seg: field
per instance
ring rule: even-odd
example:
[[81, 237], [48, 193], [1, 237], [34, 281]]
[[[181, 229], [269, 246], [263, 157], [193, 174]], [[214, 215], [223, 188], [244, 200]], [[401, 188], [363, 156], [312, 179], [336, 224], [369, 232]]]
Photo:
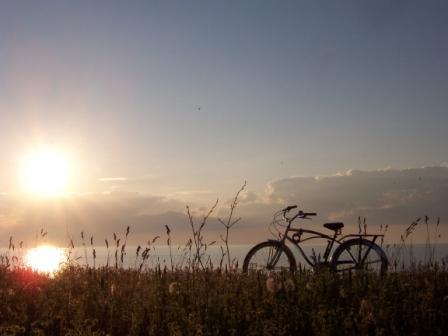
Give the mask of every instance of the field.
[[292, 276], [286, 273], [275, 277], [254, 273], [247, 275], [236, 272], [203, 270], [194, 272], [170, 271], [160, 269], [143, 271], [107, 268], [68, 267], [51, 278], [25, 269], [8, 269], [4, 266], [0, 272], [0, 335], [299, 335], [405, 335], [409, 334], [444, 335], [448, 327], [448, 269], [443, 265], [388, 274], [382, 278], [367, 274], [350, 274], [342, 276], [326, 272], [316, 274], [309, 271], [302, 271]]
[[[24, 266], [24, 261], [11, 255], [18, 252], [11, 236], [8, 254], [1, 257], [0, 268], [0, 335], [405, 335], [445, 335], [448, 328], [448, 265], [445, 259], [434, 260], [436, 245], [426, 244], [428, 259], [422, 263], [414, 262], [405, 267], [402, 262], [407, 240], [421, 219], [414, 221], [402, 236], [400, 245], [391, 256], [389, 272], [382, 276], [366, 272], [335, 273], [323, 268], [314, 270], [301, 268], [293, 274], [289, 272], [270, 274], [255, 272], [244, 274], [230, 259], [228, 240], [236, 198], [227, 222], [223, 222], [227, 233], [223, 241], [221, 262], [213, 266], [208, 256], [207, 247], [213, 245], [204, 243], [202, 231], [213, 208], [200, 224], [196, 224], [189, 215], [192, 237], [180, 252], [182, 263], [173, 262], [170, 227], [166, 227], [169, 256], [166, 263], [147, 264], [153, 254], [157, 255], [154, 243], [159, 237], [150, 240], [146, 247], [136, 247], [134, 267], [124, 267], [123, 258], [127, 253], [126, 248], [129, 226], [121, 238], [114, 233], [112, 242], [105, 241], [107, 248], [107, 265], [95, 266], [97, 256], [93, 237], [89, 239], [81, 232], [84, 260], [73, 256], [74, 244], [71, 240], [64, 267], [52, 275], [40, 274]], [[430, 238], [430, 221], [426, 216], [424, 222]], [[46, 232], [41, 229], [41, 236], [46, 237]], [[435, 225], [436, 234], [440, 220]], [[88, 254], [93, 262], [88, 264]]]

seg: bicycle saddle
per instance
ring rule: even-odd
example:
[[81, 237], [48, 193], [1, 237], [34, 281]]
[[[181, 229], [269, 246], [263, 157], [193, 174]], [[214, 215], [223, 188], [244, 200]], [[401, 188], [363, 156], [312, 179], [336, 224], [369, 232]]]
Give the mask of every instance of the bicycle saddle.
[[333, 223], [325, 223], [323, 226], [328, 229], [332, 230], [337, 231], [344, 227], [344, 224], [341, 222], [335, 222]]

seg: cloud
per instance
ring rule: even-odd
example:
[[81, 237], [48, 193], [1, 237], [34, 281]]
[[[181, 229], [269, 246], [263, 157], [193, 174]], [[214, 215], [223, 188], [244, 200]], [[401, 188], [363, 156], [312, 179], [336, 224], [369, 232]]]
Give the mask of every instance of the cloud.
[[[238, 199], [238, 203], [239, 205], [246, 204], [252, 204], [261, 201], [260, 195], [252, 191], [246, 190], [244, 190], [239, 194]], [[233, 204], [235, 200], [235, 195], [233, 195], [233, 196], [226, 199], [221, 205], [222, 208], [223, 206], [226, 210], [231, 204]]]
[[270, 203], [297, 204], [305, 210], [315, 211], [325, 218], [331, 220], [345, 220], [353, 223], [358, 216], [365, 216], [372, 222], [380, 224], [398, 224], [408, 223], [417, 217], [422, 215], [448, 217], [448, 167], [426, 167], [410, 169], [390, 169], [371, 171], [352, 170], [342, 174], [320, 177], [293, 177], [276, 180], [268, 184], [266, 195]]
[[[271, 220], [273, 213], [287, 205], [298, 204], [301, 209], [318, 213], [318, 217], [312, 222], [305, 222], [306, 227], [319, 229], [321, 224], [327, 221], [343, 221], [347, 224], [346, 233], [355, 230], [358, 216], [365, 217], [370, 225], [388, 224], [397, 228], [401, 225], [407, 225], [416, 218], [427, 215], [433, 218], [441, 216], [442, 220], [441, 229], [445, 229], [444, 219], [448, 218], [448, 167], [427, 167], [412, 169], [388, 169], [373, 171], [352, 170], [344, 173], [320, 177], [290, 177], [276, 180], [266, 184], [266, 191], [258, 194], [250, 191], [243, 192], [233, 216], [243, 218], [231, 232], [231, 243], [253, 243], [269, 237], [267, 227]], [[143, 243], [157, 235], [165, 236], [164, 225], [168, 225], [172, 231], [173, 240], [182, 243], [190, 236], [190, 224], [186, 215], [185, 202], [178, 200], [173, 196], [160, 196], [134, 192], [116, 191], [107, 193], [95, 193], [69, 196], [59, 199], [29, 199], [17, 194], [8, 194], [0, 195], [0, 225], [4, 238], [0, 238], [0, 245], [5, 245], [10, 233], [19, 240], [33, 243], [38, 232], [43, 228], [49, 232], [49, 237], [60, 242], [66, 242], [68, 237], [74, 237], [79, 241], [79, 235], [82, 230], [88, 235], [93, 235], [98, 243], [115, 233], [122, 233], [128, 225], [132, 228], [129, 243]], [[221, 201], [220, 205], [209, 219], [205, 231], [211, 240], [219, 240], [219, 235], [224, 232], [216, 217], [226, 219], [229, 214], [228, 203]], [[214, 197], [209, 196], [203, 203], [196, 203], [192, 205], [195, 220], [199, 223], [214, 201]]]
[[[187, 228], [187, 218], [185, 214], [185, 207], [183, 203], [160, 196], [148, 195], [132, 192], [113, 192], [108, 194], [98, 193], [79, 195], [73, 195], [58, 199], [30, 199], [17, 197], [13, 199], [2, 195], [0, 210], [0, 224], [2, 231], [15, 236], [22, 241], [34, 242], [36, 233], [42, 228], [49, 232], [49, 237], [63, 242], [69, 237], [79, 237], [80, 232], [84, 231], [88, 235], [93, 235], [102, 241], [106, 237], [124, 231], [129, 224], [135, 241], [146, 241], [148, 237], [163, 233], [163, 226], [167, 224], [179, 229]], [[5, 245], [5, 239], [1, 239], [0, 244]]]
[[174, 197], [179, 196], [186, 197], [184, 196], [202, 195], [208, 195], [212, 194], [212, 191], [208, 190], [178, 190], [180, 191], [176, 191], [171, 195]]
[[100, 190], [107, 192], [118, 191], [130, 191], [143, 192], [152, 189], [157, 184], [159, 176], [152, 174], [144, 174], [137, 176], [121, 176], [103, 177], [98, 179], [98, 182], [100, 182]]
[[[259, 196], [254, 192], [246, 190], [245, 190], [240, 194], [239, 201], [240, 204], [257, 202], [259, 200]], [[230, 202], [233, 202], [233, 199], [231, 199]]]
[[107, 177], [105, 178], [100, 178], [99, 181], [102, 182], [113, 182], [121, 181], [125, 181], [129, 180], [125, 177]]

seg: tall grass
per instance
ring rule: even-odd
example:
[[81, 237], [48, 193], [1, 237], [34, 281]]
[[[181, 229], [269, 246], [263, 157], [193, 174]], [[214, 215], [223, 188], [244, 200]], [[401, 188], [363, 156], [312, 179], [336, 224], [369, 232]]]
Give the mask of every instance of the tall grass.
[[315, 274], [308, 271], [301, 271], [292, 276], [288, 273], [271, 276], [260, 273], [245, 274], [230, 272], [203, 270], [192, 272], [172, 272], [158, 268], [142, 272], [111, 267], [91, 268], [70, 266], [66, 268], [53, 278], [37, 274], [25, 269], [10, 270], [0, 267], [0, 335], [263, 335], [296, 335], [300, 334], [331, 335], [399, 335], [414, 334], [443, 335], [448, 327], [448, 271], [445, 267], [434, 270], [392, 273], [380, 280], [376, 277], [368, 274], [350, 274], [339, 276], [326, 272]]
[[[105, 266], [98, 266], [94, 237], [90, 236], [90, 259], [84, 232], [80, 233], [84, 258], [74, 256], [75, 243], [72, 238], [68, 248], [66, 265], [53, 277], [37, 273], [25, 267], [20, 253], [23, 243], [16, 244], [11, 236], [7, 253], [0, 259], [0, 335], [302, 335], [444, 335], [448, 329], [448, 269], [446, 261], [435, 261], [435, 247], [439, 234], [440, 219], [433, 221], [428, 217], [413, 221], [405, 230], [391, 257], [393, 271], [382, 277], [367, 273], [336, 274], [323, 270], [316, 272], [301, 268], [297, 273], [248, 273], [234, 272], [235, 266], [230, 255], [230, 230], [241, 218], [233, 218], [239, 196], [247, 184], [243, 184], [231, 203], [228, 219], [220, 221], [225, 230], [221, 238], [221, 262], [215, 266], [207, 254], [207, 248], [217, 243], [206, 241], [203, 233], [217, 205], [217, 200], [198, 223], [187, 206], [187, 216], [192, 235], [183, 246], [177, 246], [178, 260], [173, 259], [172, 230], [165, 225], [169, 257], [168, 266], [158, 258], [156, 248], [157, 236], [136, 247], [132, 268], [124, 268], [124, 259], [127, 253], [127, 240], [132, 228], [127, 227], [122, 237], [113, 232], [113, 245], [106, 237], [107, 261]], [[432, 238], [427, 240], [427, 263], [405, 268], [402, 260], [404, 252], [409, 250], [408, 240], [421, 222], [425, 225], [426, 231]], [[359, 233], [367, 232], [367, 220], [359, 218]], [[388, 226], [381, 226], [380, 232], [387, 232]], [[46, 232], [41, 230], [40, 239], [45, 239]]]
[[[239, 189], [230, 205], [230, 209], [229, 214], [227, 220], [223, 220], [220, 218], [217, 220], [224, 226], [225, 230], [225, 235], [220, 237], [225, 245], [226, 249], [227, 262], [227, 266], [229, 270], [232, 268], [230, 252], [229, 245], [229, 233], [231, 228], [241, 220], [241, 217], [234, 220], [234, 212], [238, 204], [238, 199], [240, 195], [244, 190], [247, 184], [246, 180], [240, 189]], [[224, 258], [224, 252], [223, 255]], [[222, 262], [221, 265], [222, 267]]]

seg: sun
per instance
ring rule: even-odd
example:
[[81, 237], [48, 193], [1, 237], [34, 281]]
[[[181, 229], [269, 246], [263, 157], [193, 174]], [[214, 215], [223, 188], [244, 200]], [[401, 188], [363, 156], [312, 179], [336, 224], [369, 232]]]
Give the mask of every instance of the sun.
[[62, 194], [66, 188], [70, 173], [68, 158], [61, 152], [54, 150], [45, 148], [41, 148], [30, 152], [23, 158], [21, 172], [21, 176], [23, 188], [26, 192], [36, 195], [43, 196], [53, 196]]
[[29, 249], [25, 256], [25, 265], [31, 267], [33, 270], [44, 273], [53, 274], [60, 268], [65, 259], [63, 250], [59, 248], [53, 246], [47, 245], [43, 245], [38, 247]]

